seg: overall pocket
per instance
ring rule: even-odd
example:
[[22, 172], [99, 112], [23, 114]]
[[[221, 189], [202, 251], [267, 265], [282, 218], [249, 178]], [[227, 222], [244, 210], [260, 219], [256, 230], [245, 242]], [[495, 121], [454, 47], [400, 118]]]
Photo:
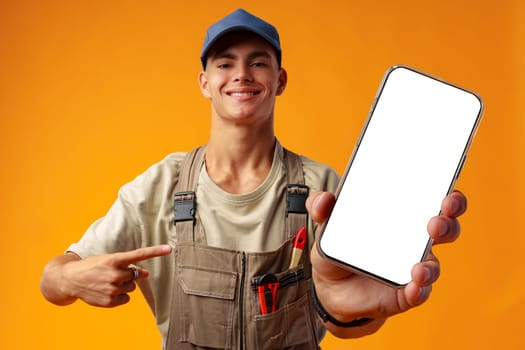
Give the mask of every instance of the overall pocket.
[[257, 350], [284, 349], [318, 349], [316, 332], [309, 292], [309, 288], [310, 280], [305, 279], [304, 270], [300, 267], [276, 275], [279, 284], [275, 296], [275, 301], [276, 307], [274, 312], [268, 312], [262, 315], [260, 304], [265, 301], [262, 300], [257, 285], [260, 280], [261, 276], [257, 276], [252, 279], [252, 290], [253, 294], [252, 301], [258, 306], [253, 309], [260, 311], [254, 316], [255, 324], [256, 346]]
[[309, 317], [310, 317], [310, 299], [308, 295], [305, 295], [297, 301], [289, 304], [271, 313], [264, 315], [255, 315], [257, 349], [261, 350], [280, 349], [317, 349], [317, 344]]
[[235, 306], [235, 296], [237, 281], [237, 273], [182, 265], [178, 265], [178, 282], [182, 290], [175, 306], [180, 311], [178, 320], [172, 322], [180, 322], [181, 332], [179, 341], [186, 342], [202, 347], [226, 349], [231, 348], [233, 323]]

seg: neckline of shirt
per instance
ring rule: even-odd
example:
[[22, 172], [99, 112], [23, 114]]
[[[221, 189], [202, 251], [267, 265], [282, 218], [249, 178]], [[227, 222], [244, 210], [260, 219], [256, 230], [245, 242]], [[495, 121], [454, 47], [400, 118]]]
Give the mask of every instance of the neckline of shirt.
[[256, 200], [265, 194], [274, 182], [281, 168], [281, 160], [283, 157], [283, 151], [282, 147], [278, 141], [276, 141], [272, 163], [272, 165], [269, 173], [261, 184], [254, 190], [248, 193], [242, 194], [233, 194], [225, 191], [216, 184], [209, 176], [204, 165], [202, 167], [200, 173], [198, 186], [202, 186], [201, 190], [208, 191], [218, 198], [233, 204], [241, 204], [250, 201]]

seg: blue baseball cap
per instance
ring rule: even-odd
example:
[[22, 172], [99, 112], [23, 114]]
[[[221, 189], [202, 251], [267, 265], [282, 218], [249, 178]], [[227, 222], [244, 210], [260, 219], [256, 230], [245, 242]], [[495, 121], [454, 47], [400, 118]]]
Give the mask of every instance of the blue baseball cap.
[[261, 37], [271, 44], [275, 50], [279, 67], [281, 64], [281, 51], [279, 35], [275, 27], [269, 23], [249, 13], [243, 9], [238, 9], [210, 26], [207, 31], [200, 57], [203, 69], [206, 68], [207, 55], [210, 49], [216, 41], [226, 34], [235, 31], [246, 31], [251, 32]]

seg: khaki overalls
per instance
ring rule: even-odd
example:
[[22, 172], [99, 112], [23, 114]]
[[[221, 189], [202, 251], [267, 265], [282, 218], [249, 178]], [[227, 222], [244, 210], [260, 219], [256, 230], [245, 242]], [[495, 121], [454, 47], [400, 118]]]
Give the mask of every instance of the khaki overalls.
[[[287, 199], [286, 230], [283, 234], [283, 243], [277, 250], [257, 253], [230, 250], [207, 246], [200, 222], [194, 219], [199, 200], [195, 198], [196, 185], [204, 159], [205, 148], [201, 147], [188, 154], [183, 162], [175, 197], [175, 275], [169, 328], [166, 343], [166, 349], [319, 349], [319, 319], [312, 305], [310, 293], [311, 274], [309, 252], [313, 242], [307, 242], [298, 266], [289, 270], [293, 239], [301, 227], [307, 227], [307, 215], [303, 204], [309, 190], [305, 187], [301, 159], [293, 153], [284, 149], [284, 158], [289, 186], [284, 190], [288, 191]], [[271, 278], [273, 289], [264, 283], [269, 274]], [[261, 303], [268, 308], [263, 312]]]

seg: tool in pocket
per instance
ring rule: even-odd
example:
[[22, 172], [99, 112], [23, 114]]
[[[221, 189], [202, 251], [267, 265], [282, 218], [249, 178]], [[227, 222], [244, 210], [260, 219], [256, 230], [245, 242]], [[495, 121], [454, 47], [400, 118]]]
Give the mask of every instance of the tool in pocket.
[[279, 285], [279, 281], [276, 275], [272, 273], [267, 273], [258, 278], [256, 282], [257, 289], [260, 307], [261, 313], [264, 315], [276, 311], [276, 300], [277, 292]]
[[303, 226], [298, 232], [295, 237], [293, 243], [292, 255], [290, 264], [289, 269], [295, 268], [298, 264], [302, 255], [306, 242], [306, 228]]

